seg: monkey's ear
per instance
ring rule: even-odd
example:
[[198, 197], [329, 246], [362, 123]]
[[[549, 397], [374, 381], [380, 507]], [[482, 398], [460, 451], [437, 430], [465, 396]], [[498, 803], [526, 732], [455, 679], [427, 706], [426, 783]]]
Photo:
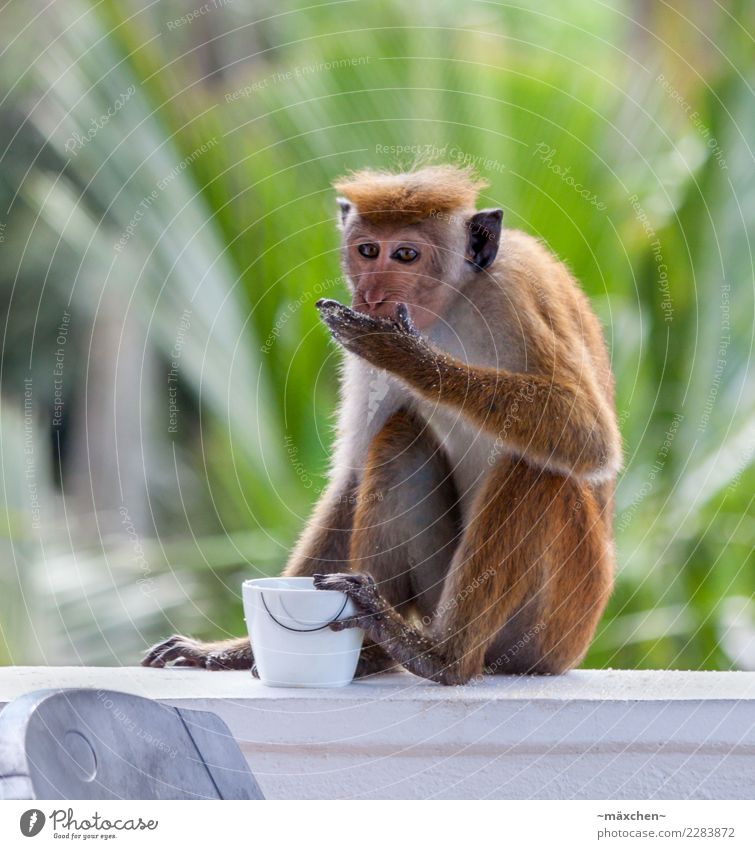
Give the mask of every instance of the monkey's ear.
[[499, 208], [480, 211], [467, 220], [468, 235], [466, 258], [476, 271], [480, 271], [492, 264], [498, 253], [503, 214], [503, 210]]
[[351, 203], [345, 198], [340, 196], [336, 198], [339, 208], [339, 212], [338, 223], [339, 229], [343, 229], [345, 225], [346, 219], [352, 207]]

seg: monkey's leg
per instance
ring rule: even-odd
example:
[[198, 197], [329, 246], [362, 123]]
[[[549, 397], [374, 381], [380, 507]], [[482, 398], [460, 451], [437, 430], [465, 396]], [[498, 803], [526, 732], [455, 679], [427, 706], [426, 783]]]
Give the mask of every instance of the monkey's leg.
[[614, 556], [612, 537], [612, 498], [607, 504], [598, 484], [593, 488], [555, 475], [550, 481], [542, 484], [543, 496], [551, 500], [544, 512], [543, 529], [548, 543], [543, 555], [545, 570], [542, 585], [531, 598], [530, 613], [513, 631], [507, 625], [492, 644], [486, 657], [486, 667], [491, 672], [559, 674], [578, 665], [586, 653], [613, 586]]
[[[356, 506], [350, 546], [351, 570], [372, 574], [383, 597], [397, 611], [416, 614], [429, 622], [438, 603], [458, 539], [460, 522], [456, 493], [447, 461], [438, 443], [425, 423], [401, 409], [389, 418], [370, 446], [361, 483], [355, 496]], [[365, 647], [358, 671], [362, 675], [394, 667], [396, 662], [379, 646], [370, 641]]]
[[[313, 516], [295, 549], [289, 564], [283, 574], [287, 576], [308, 576], [317, 571], [334, 571], [348, 567], [349, 541], [354, 509], [354, 480], [333, 481], [323, 494], [315, 509]], [[171, 662], [181, 666], [193, 666], [212, 670], [253, 669], [253, 656], [249, 639], [245, 637], [215, 642], [203, 642], [179, 635], [174, 635], [150, 648], [142, 661], [143, 666], [162, 667]]]
[[141, 665], [161, 668], [172, 661], [178, 666], [192, 666], [214, 670], [249, 669], [254, 664], [248, 637], [212, 642], [202, 642], [189, 637], [175, 634], [169, 638], [154, 645], [141, 661]]
[[432, 432], [423, 420], [404, 410], [399, 410], [390, 417], [370, 445], [361, 482], [356, 494], [356, 506], [350, 545], [350, 562], [352, 571], [368, 573], [374, 577], [384, 598], [400, 612], [413, 609], [422, 616], [430, 615], [440, 599], [444, 584], [459, 538], [461, 522], [451, 471], [444, 453]]
[[352, 475], [341, 480], [333, 480], [321, 496], [282, 574], [287, 577], [310, 576], [316, 572], [329, 572], [347, 568], [349, 564], [349, 548], [355, 504], [356, 481]]
[[[608, 597], [611, 583], [611, 555], [604, 524], [592, 495], [570, 479], [536, 470], [523, 462], [502, 458], [490, 474], [475, 503], [473, 513], [454, 558], [435, 619], [426, 634], [411, 626], [384, 599], [368, 575], [323, 576], [315, 579], [319, 587], [346, 591], [360, 611], [351, 624], [360, 626], [398, 662], [413, 673], [446, 684], [460, 684], [485, 671], [486, 659], [489, 671], [563, 672], [582, 658]], [[515, 623], [520, 630], [528, 618], [531, 622], [533, 647], [526, 653], [516, 652], [509, 642], [515, 635], [506, 626]], [[501, 655], [508, 651], [512, 660], [508, 665]]]

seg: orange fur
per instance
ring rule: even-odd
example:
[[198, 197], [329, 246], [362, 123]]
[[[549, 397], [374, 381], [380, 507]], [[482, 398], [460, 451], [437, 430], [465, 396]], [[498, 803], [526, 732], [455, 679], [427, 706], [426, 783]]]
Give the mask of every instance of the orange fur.
[[486, 181], [475, 177], [471, 169], [445, 165], [437, 165], [402, 174], [366, 169], [335, 181], [334, 188], [357, 208], [359, 215], [374, 220], [400, 220], [404, 223], [423, 219], [435, 213], [445, 213], [473, 210], [480, 191], [488, 185]]

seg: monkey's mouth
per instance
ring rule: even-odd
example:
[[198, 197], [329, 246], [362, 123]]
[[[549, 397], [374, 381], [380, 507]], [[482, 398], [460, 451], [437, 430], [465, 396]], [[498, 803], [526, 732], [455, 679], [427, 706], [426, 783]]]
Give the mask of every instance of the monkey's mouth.
[[404, 302], [398, 299], [387, 297], [377, 303], [368, 303], [361, 295], [355, 295], [351, 305], [353, 310], [375, 318], [386, 318], [391, 319], [395, 317], [399, 304]]

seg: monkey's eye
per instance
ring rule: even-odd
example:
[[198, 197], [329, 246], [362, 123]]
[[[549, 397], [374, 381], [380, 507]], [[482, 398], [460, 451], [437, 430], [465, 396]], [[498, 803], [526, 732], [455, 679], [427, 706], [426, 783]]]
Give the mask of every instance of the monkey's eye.
[[358, 246], [359, 253], [364, 257], [371, 259], [376, 258], [379, 254], [379, 246], [374, 243], [363, 243]]
[[413, 248], [405, 246], [404, 247], [400, 247], [392, 254], [392, 258], [404, 263], [408, 263], [412, 262], [418, 258], [419, 252]]

